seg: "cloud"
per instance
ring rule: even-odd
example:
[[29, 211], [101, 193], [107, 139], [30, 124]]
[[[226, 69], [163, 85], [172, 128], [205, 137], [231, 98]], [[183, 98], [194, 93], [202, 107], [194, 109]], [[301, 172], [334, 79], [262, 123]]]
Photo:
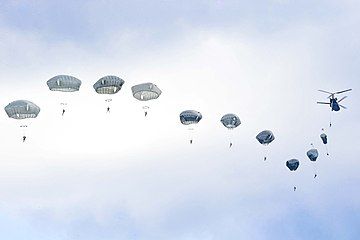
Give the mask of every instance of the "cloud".
[[[38, 1], [33, 5], [21, 2], [16, 5], [7, 4], [8, 13], [1, 27], [2, 43], [0, 49], [2, 75], [0, 100], [3, 105], [18, 98], [28, 98], [39, 104], [42, 111], [29, 130], [29, 143], [20, 144], [18, 124], [3, 115], [0, 120], [2, 151], [0, 192], [5, 221], [12, 219], [2, 236], [12, 235], [17, 226], [29, 227], [29, 236], [59, 239], [262, 239], [337, 239], [345, 232], [350, 239], [357, 234], [359, 196], [354, 190], [359, 179], [356, 169], [358, 165], [356, 148], [359, 112], [356, 108], [358, 80], [357, 57], [358, 44], [352, 37], [358, 34], [354, 27], [357, 19], [345, 5], [338, 11], [334, 2], [327, 4], [317, 3], [311, 11], [305, 11], [310, 3], [303, 3], [301, 11], [295, 10], [299, 5], [291, 2], [254, 5], [225, 3], [177, 4], [172, 2], [151, 6], [141, 3], [113, 4], [125, 7], [119, 12], [102, 3], [91, 2], [86, 4], [62, 5]], [[324, 96], [315, 92], [319, 88], [339, 90], [348, 87], [355, 88], [346, 101], [350, 109], [333, 115], [334, 127], [329, 132], [331, 159], [326, 157], [318, 136], [322, 127], [328, 124], [328, 108], [314, 104]], [[114, 98], [111, 116], [104, 115], [104, 100], [93, 91], [92, 84], [105, 74], [115, 74], [125, 79], [124, 88]], [[151, 106], [148, 119], [143, 119], [142, 105], [132, 98], [130, 88], [133, 84], [153, 80], [164, 92]], [[81, 91], [70, 97], [50, 92], [44, 83], [51, 77], [62, 73], [75, 75], [84, 81]], [[179, 124], [178, 113], [188, 108], [200, 110], [204, 116], [195, 133], [194, 145], [189, 146], [187, 131]], [[228, 149], [229, 134], [219, 121], [226, 112], [236, 112], [243, 123], [231, 136], [235, 147]], [[277, 140], [267, 148], [269, 162], [263, 162], [264, 149], [255, 141], [255, 134], [266, 128], [272, 129]], [[305, 152], [314, 142], [322, 153], [315, 167], [306, 159]], [[292, 175], [284, 165], [286, 160], [294, 157], [301, 159], [299, 171]], [[70, 108], [65, 119], [60, 119], [59, 100], [68, 99]], [[12, 11], [20, 8], [28, 22], [22, 21]], [[315, 170], [320, 174], [316, 182], [311, 178]], [[291, 191], [294, 184], [298, 186], [298, 192]], [[59, 16], [69, 16], [62, 23]], [[320, 16], [321, 10], [331, 10]]]

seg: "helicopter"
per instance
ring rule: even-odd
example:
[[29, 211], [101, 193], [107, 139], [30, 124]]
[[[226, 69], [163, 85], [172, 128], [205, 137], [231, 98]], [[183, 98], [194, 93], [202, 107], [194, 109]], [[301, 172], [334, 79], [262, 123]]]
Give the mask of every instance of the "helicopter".
[[332, 111], [339, 111], [340, 109], [340, 107], [346, 109], [347, 109], [346, 107], [340, 104], [339, 103], [344, 100], [347, 96], [342, 97], [339, 101], [335, 96], [337, 94], [339, 94], [353, 90], [351, 89], [341, 91], [332, 93], [327, 91], [322, 90], [318, 90], [318, 91], [329, 94], [328, 99], [330, 99], [330, 102], [317, 102], [317, 104], [326, 104], [330, 105]]

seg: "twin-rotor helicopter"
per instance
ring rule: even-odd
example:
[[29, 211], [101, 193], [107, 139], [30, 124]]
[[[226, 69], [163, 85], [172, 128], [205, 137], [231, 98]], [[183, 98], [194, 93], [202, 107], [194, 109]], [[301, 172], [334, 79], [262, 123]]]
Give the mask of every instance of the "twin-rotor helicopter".
[[[329, 102], [316, 102], [319, 104], [325, 104], [330, 106], [332, 112], [333, 111], [340, 111], [341, 108], [346, 109], [347, 109], [346, 107], [340, 104], [340, 102], [344, 100], [348, 96], [345, 96], [338, 100], [338, 98], [334, 95], [351, 91], [353, 89], [349, 89], [345, 90], [336, 92], [330, 92], [322, 90], [317, 90], [324, 93], [331, 94], [328, 96]], [[331, 120], [331, 116], [330, 119], [330, 128], [332, 125]]]
[[330, 105], [331, 110], [334, 111], [339, 111], [341, 107], [342, 108], [346, 109], [346, 107], [340, 104], [339, 103], [344, 100], [348, 96], [345, 96], [338, 100], [338, 98], [334, 95], [344, 93], [352, 90], [353, 89], [348, 89], [346, 90], [335, 92], [334, 93], [322, 90], [317, 90], [324, 93], [331, 94], [328, 96], [329, 102], [316, 102], [319, 104], [325, 104]]

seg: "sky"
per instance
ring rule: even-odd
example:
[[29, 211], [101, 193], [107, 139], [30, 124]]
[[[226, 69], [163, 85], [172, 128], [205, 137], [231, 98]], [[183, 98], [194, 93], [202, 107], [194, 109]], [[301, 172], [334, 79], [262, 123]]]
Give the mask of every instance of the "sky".
[[[0, 117], [0, 238], [15, 240], [53, 240], [62, 239], [96, 240], [129, 239], [137, 240], [294, 239], [358, 239], [360, 232], [359, 155], [360, 111], [359, 107], [360, 43], [360, 3], [356, 1], [293, 1], [289, 0], [221, 1], [15, 1], [0, 1], [0, 102], [2, 106], [19, 99], [29, 100], [40, 106], [41, 112], [36, 119], [21, 121], [9, 119], [4, 110]], [[112, 98], [110, 114], [106, 114], [106, 96], [97, 95], [91, 85], [104, 75], [116, 75], [125, 80], [124, 88]], [[162, 96], [149, 103], [149, 115], [144, 119], [143, 104], [132, 97], [131, 86], [144, 82], [154, 82], [162, 91]], [[45, 81], [58, 74], [70, 74], [82, 80], [80, 92], [68, 94], [49, 91]], [[348, 109], [332, 113], [326, 105], [317, 105], [315, 101], [326, 101], [327, 95], [316, 90], [337, 91], [352, 88], [343, 103]], [[188, 129], [179, 122], [179, 113], [189, 109], [200, 111], [204, 117], [193, 132], [194, 143], [190, 146]], [[225, 113], [236, 113], [243, 123], [230, 133], [219, 121]], [[276, 140], [266, 147], [260, 145], [254, 137], [265, 128], [273, 131]], [[321, 154], [314, 165], [305, 155], [312, 142]], [[289, 172], [284, 163], [291, 158], [298, 158], [301, 164], [296, 172]], [[327, 133], [329, 157], [319, 137], [323, 127]], [[18, 127], [27, 123], [27, 143], [20, 142], [24, 131]], [[68, 102], [66, 115], [62, 118], [60, 102]], [[229, 140], [234, 143], [229, 150]]]

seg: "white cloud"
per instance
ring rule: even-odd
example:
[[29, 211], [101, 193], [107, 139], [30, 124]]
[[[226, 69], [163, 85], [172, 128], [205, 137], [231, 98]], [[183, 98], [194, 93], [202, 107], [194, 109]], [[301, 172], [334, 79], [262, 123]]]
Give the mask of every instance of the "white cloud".
[[[356, 208], [359, 196], [351, 191], [358, 179], [356, 171], [358, 153], [354, 146], [358, 131], [355, 87], [359, 85], [356, 81], [346, 79], [357, 72], [348, 73], [340, 82], [338, 78], [329, 79], [330, 72], [342, 73], [345, 64], [338, 62], [335, 55], [342, 49], [333, 48], [332, 29], [324, 29], [322, 25], [299, 24], [271, 34], [264, 34], [248, 29], [243, 32], [234, 28], [223, 30], [184, 26], [184, 35], [173, 41], [165, 41], [163, 45], [143, 45], [143, 31], [132, 30], [109, 33], [109, 38], [93, 49], [76, 42], [49, 43], [41, 34], [16, 31], [3, 27], [1, 31], [4, 36], [0, 50], [2, 74], [0, 100], [3, 105], [18, 98], [29, 99], [40, 105], [42, 111], [29, 130], [29, 143], [21, 144], [18, 123], [9, 119], [3, 114], [0, 119], [1, 141], [4, 150], [0, 154], [2, 161], [0, 173], [3, 179], [0, 183], [1, 207], [10, 215], [28, 218], [35, 228], [49, 227], [49, 233], [58, 230], [70, 238], [91, 239], [131, 238], [139, 239], [213, 239], [266, 238], [268, 229], [262, 230], [258, 227], [273, 222], [278, 222], [295, 212], [293, 208], [299, 207], [316, 216], [327, 216], [330, 208], [343, 208], [336, 203], [347, 200], [349, 209]], [[334, 114], [334, 128], [329, 131], [331, 159], [322, 155], [317, 164], [319, 179], [312, 180], [313, 168], [304, 155], [311, 142], [315, 142], [323, 155], [324, 150], [318, 137], [321, 128], [328, 123], [328, 109], [314, 103], [325, 96], [316, 93], [317, 88], [336, 89], [353, 87], [354, 91], [347, 100], [350, 110]], [[81, 91], [68, 99], [71, 104], [65, 119], [61, 119], [59, 102], [62, 96], [49, 91], [45, 83], [52, 75], [73, 74], [84, 81]], [[115, 74], [125, 79], [125, 87], [114, 98], [111, 116], [105, 114], [104, 99], [94, 93], [92, 83], [105, 74]], [[163, 91], [163, 95], [152, 103], [148, 119], [144, 119], [141, 106], [131, 95], [130, 87], [135, 84], [153, 80]], [[189, 146], [186, 129], [179, 124], [178, 113], [189, 108], [200, 110], [204, 116], [197, 130], [194, 145]], [[244, 123], [233, 134], [234, 148], [228, 149], [228, 133], [219, 122], [222, 114], [235, 111]], [[257, 132], [268, 127], [275, 132], [276, 141], [268, 147], [269, 161], [263, 162], [263, 148], [254, 140]], [[285, 167], [285, 160], [294, 157], [301, 159], [301, 166], [293, 177]], [[342, 189], [343, 195], [333, 198], [334, 191], [344, 185], [350, 186]], [[292, 184], [298, 184], [298, 193], [291, 192]], [[343, 69], [328, 69], [337, 62]], [[293, 237], [295, 229], [286, 233]], [[123, 219], [117, 223], [119, 214]]]

